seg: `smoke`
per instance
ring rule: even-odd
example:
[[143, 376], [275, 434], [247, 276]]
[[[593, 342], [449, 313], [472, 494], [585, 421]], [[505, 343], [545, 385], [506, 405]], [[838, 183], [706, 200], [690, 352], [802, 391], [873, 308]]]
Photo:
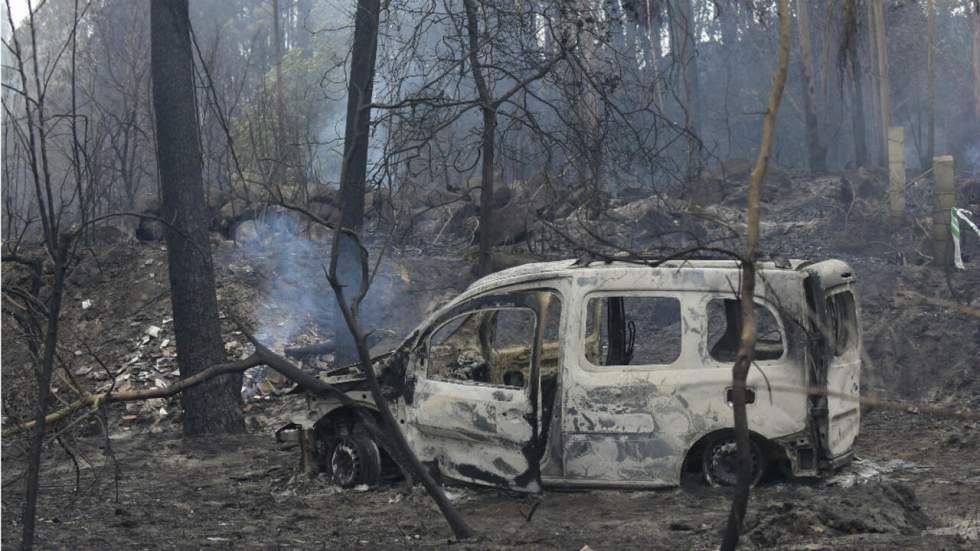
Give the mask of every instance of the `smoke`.
[[[333, 102], [322, 116], [316, 134], [316, 138], [318, 143], [316, 165], [318, 174], [322, 176], [324, 182], [334, 183], [339, 182], [343, 158], [344, 137], [346, 122], [346, 112], [341, 102]], [[382, 162], [384, 155], [384, 145], [387, 138], [387, 129], [376, 126], [372, 130], [371, 138], [368, 148], [368, 172], [371, 173], [373, 167]], [[381, 84], [380, 79], [376, 86]]]
[[252, 239], [240, 244], [244, 255], [257, 271], [264, 276], [260, 288], [260, 298], [255, 310], [257, 327], [256, 338], [274, 349], [280, 349], [307, 331], [317, 333], [330, 326], [333, 295], [325, 279], [324, 268], [329, 262], [330, 248], [328, 243], [311, 240], [304, 235], [302, 222], [288, 213], [271, 213], [253, 221], [255, 232]]
[[[271, 349], [280, 351], [288, 345], [323, 341], [333, 336], [336, 298], [326, 278], [332, 244], [328, 239], [310, 239], [305, 219], [286, 212], [273, 212], [248, 223], [254, 224], [254, 232], [248, 232], [248, 238], [239, 240], [240, 249], [246, 261], [260, 275], [258, 300], [255, 306], [256, 337]], [[409, 279], [393, 258], [385, 258], [372, 282], [368, 295], [360, 305], [359, 318], [365, 331], [375, 331], [379, 349], [391, 347], [419, 321], [419, 307], [406, 297], [413, 296]], [[398, 307], [397, 313], [392, 313], [394, 304]]]

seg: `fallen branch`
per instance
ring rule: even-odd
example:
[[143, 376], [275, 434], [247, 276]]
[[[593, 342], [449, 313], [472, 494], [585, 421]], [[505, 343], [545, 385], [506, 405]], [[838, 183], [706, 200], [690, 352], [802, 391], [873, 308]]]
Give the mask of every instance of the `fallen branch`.
[[[87, 406], [97, 408], [113, 402], [128, 402], [170, 397], [219, 375], [244, 371], [250, 368], [265, 365], [291, 380], [307, 391], [319, 395], [328, 395], [336, 398], [346, 405], [362, 410], [363, 406], [335, 387], [293, 365], [290, 361], [267, 348], [239, 325], [244, 335], [255, 346], [255, 352], [242, 360], [214, 365], [190, 377], [179, 380], [172, 385], [141, 390], [109, 391], [84, 395], [74, 402], [46, 416], [46, 423], [54, 423]], [[29, 421], [3, 430], [1, 434], [5, 438], [36, 426], [36, 421]]]
[[[243, 360], [215, 365], [208, 368], [188, 378], [179, 380], [174, 384], [161, 388], [157, 387], [143, 390], [112, 391], [90, 394], [85, 394], [79, 399], [60, 409], [45, 416], [45, 424], [54, 423], [87, 406], [97, 408], [111, 402], [127, 402], [170, 397], [186, 389], [201, 383], [219, 375], [236, 372], [240, 372], [264, 363], [258, 354], [253, 354]], [[7, 437], [32, 428], [36, 425], [36, 421], [29, 421], [3, 430], [0, 436]]]

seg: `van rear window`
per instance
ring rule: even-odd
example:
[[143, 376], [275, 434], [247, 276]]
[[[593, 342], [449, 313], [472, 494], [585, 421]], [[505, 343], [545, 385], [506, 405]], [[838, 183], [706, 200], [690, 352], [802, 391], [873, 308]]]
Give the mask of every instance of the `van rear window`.
[[679, 358], [681, 351], [682, 334], [680, 302], [677, 298], [658, 296], [603, 296], [590, 299], [587, 308], [586, 335], [586, 359], [595, 366], [649, 366], [670, 364]]
[[857, 332], [856, 308], [853, 294], [849, 291], [844, 291], [832, 295], [827, 298], [826, 306], [828, 319], [828, 336], [832, 343], [835, 356], [843, 356], [848, 352], [856, 349], [858, 343]]
[[[710, 300], [707, 307], [708, 319], [708, 348], [710, 356], [716, 361], [725, 363], [734, 362], [740, 338], [740, 305], [737, 299], [719, 299]], [[754, 309], [757, 331], [757, 337], [754, 356], [756, 360], [775, 360], [781, 358], [784, 352], [784, 342], [778, 320], [768, 307], [755, 303]]]

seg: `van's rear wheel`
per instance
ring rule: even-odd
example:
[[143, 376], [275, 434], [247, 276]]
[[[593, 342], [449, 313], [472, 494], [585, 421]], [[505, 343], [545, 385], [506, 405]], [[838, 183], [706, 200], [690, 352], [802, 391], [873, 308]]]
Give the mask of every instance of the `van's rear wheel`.
[[[737, 481], [738, 463], [738, 457], [734, 434], [724, 434], [709, 442], [704, 448], [702, 458], [702, 472], [706, 482], [712, 486], [735, 486]], [[764, 474], [766, 466], [765, 457], [760, 446], [754, 439], [750, 439], [750, 455], [752, 463], [752, 473], [750, 485], [754, 486], [760, 482]]]
[[328, 463], [332, 479], [338, 485], [344, 488], [352, 488], [359, 485], [365, 485], [370, 488], [375, 486], [379, 483], [381, 474], [381, 459], [379, 450], [375, 442], [359, 426], [355, 426], [353, 430], [346, 434], [338, 436], [329, 451]]

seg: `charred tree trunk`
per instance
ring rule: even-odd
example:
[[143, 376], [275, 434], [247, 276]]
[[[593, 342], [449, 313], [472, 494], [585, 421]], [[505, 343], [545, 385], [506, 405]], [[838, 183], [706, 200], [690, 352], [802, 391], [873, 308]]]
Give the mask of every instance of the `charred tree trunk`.
[[[189, 377], [224, 359], [208, 232], [209, 221], [204, 196], [201, 151], [197, 126], [188, 0], [155, 0], [151, 5], [151, 65], [160, 185], [163, 201], [163, 216], [169, 223], [166, 234], [178, 367], [182, 377]], [[244, 432], [244, 424], [241, 412], [241, 375], [225, 375], [193, 388], [182, 394], [184, 433], [188, 434]]]
[[481, 174], [480, 208], [479, 213], [480, 226], [479, 257], [479, 276], [488, 275], [491, 271], [491, 254], [494, 238], [493, 202], [494, 192], [494, 168], [495, 146], [494, 141], [497, 122], [497, 115], [495, 109], [483, 107], [482, 112], [483, 128], [481, 150], [482, 159]]
[[733, 551], [737, 546], [748, 502], [752, 472], [749, 429], [746, 408], [746, 379], [754, 357], [757, 329], [754, 311], [755, 268], [754, 261], [759, 252], [761, 191], [771, 154], [777, 114], [787, 75], [790, 45], [790, 17], [788, 0], [778, 0], [777, 4], [780, 23], [780, 47], [778, 64], [764, 119], [759, 153], [751, 176], [747, 212], [747, 255], [742, 259], [739, 296], [741, 323], [740, 341], [733, 370], [732, 399], [738, 463], [737, 482], [730, 512], [724, 534], [721, 549], [725, 551]]
[[[21, 549], [28, 550], [34, 548], [37, 502], [39, 494], [47, 408], [49, 403], [52, 376], [56, 366], [60, 315], [71, 238], [61, 234], [61, 209], [65, 204], [55, 204], [56, 191], [53, 186], [47, 139], [49, 132], [45, 111], [46, 107], [37, 56], [31, 55], [28, 66], [17, 35], [26, 27], [32, 45], [37, 43], [34, 7], [28, 2], [28, 22], [19, 29], [15, 25], [10, 13], [10, 1], [5, 2], [10, 33], [3, 41], [13, 60], [24, 96], [24, 121], [28, 138], [21, 144], [26, 148], [30, 177], [42, 229], [45, 250], [53, 266], [53, 284], [49, 294], [43, 298], [41, 293], [44, 271], [44, 261], [31, 262], [34, 278], [29, 295], [35, 300], [25, 302], [22, 310], [29, 313], [18, 323], [31, 326], [25, 333], [28, 337], [28, 347], [34, 359], [40, 357], [34, 366], [38, 394], [35, 409], [34, 429], [30, 441], [24, 501], [22, 511], [22, 532]], [[74, 52], [78, 22], [77, 10], [71, 37], [71, 46]], [[28, 69], [32, 74], [33, 86], [36, 96], [29, 97]], [[6, 96], [3, 101], [4, 112], [10, 114]], [[72, 94], [76, 83], [72, 65]], [[41, 335], [42, 318], [44, 322], [43, 339]]]
[[844, 86], [849, 79], [853, 85], [851, 121], [855, 151], [855, 162], [857, 166], [866, 166], [868, 162], [866, 115], [864, 107], [864, 92], [862, 66], [860, 59], [858, 35], [858, 15], [856, 2], [846, 2], [844, 7], [842, 41], [839, 57], [839, 65], [841, 73], [841, 85]]
[[599, 92], [589, 78], [597, 59], [599, 47], [594, 43], [597, 30], [594, 19], [584, 15], [590, 11], [589, 3], [584, 0], [569, 0], [569, 10], [563, 10], [559, 24], [563, 32], [568, 38], [574, 52], [567, 83], [564, 92], [568, 102], [573, 136], [572, 141], [576, 153], [569, 161], [575, 168], [576, 173], [583, 187], [593, 191], [599, 188], [602, 162], [602, 148], [599, 142], [600, 131]]
[[477, 11], [474, 0], [464, 0], [468, 45], [468, 58], [471, 71], [480, 99], [483, 127], [481, 142], [482, 165], [481, 170], [481, 191], [479, 221], [480, 240], [479, 247], [479, 276], [490, 274], [491, 260], [491, 251], [493, 244], [493, 214], [495, 135], [497, 121], [496, 106], [494, 102], [479, 59], [479, 36]]
[[855, 56], [851, 61], [850, 68], [852, 72], [853, 92], [853, 106], [855, 111], [852, 115], [852, 130], [854, 133], [855, 159], [857, 166], [867, 166], [868, 160], [866, 117], [864, 103], [863, 78], [861, 74], [861, 67], [856, 51]]
[[[371, 106], [376, 59], [378, 29], [380, 18], [380, 0], [358, 0], [356, 11], [347, 100], [347, 115], [345, 126], [344, 153], [340, 177], [341, 227], [357, 233], [363, 225], [370, 130]], [[339, 249], [337, 276], [341, 285], [349, 287], [358, 285], [361, 279], [358, 246], [348, 235], [342, 233], [336, 241], [336, 245]], [[337, 344], [336, 359], [339, 364], [356, 361], [356, 347], [339, 309], [334, 314], [334, 328]], [[357, 289], [352, 287], [351, 292], [356, 293]]]
[[659, 73], [660, 57], [660, 39], [662, 24], [659, 1], [653, 0], [645, 0], [643, 6], [644, 10], [641, 22], [643, 29], [643, 39], [646, 45], [645, 52], [646, 68], [652, 82], [656, 106], [661, 113], [664, 111], [664, 94]]
[[287, 174], [285, 152], [288, 146], [285, 144], [286, 138], [285, 111], [283, 94], [282, 69], [283, 46], [281, 28], [281, 12], [279, 0], [272, 0], [273, 22], [273, 32], [276, 85], [275, 91], [276, 111], [276, 122], [274, 132], [276, 143], [274, 144], [276, 157], [273, 172], [273, 185], [280, 186], [285, 183], [284, 181]]
[[805, 128], [807, 139], [807, 148], [809, 168], [811, 172], [818, 173], [826, 170], [826, 148], [820, 141], [815, 82], [815, 77], [807, 0], [797, 0], [799, 39], [804, 91], [803, 100], [805, 115]]
[[281, 132], [284, 126], [284, 104], [282, 78], [283, 38], [282, 37], [280, 15], [280, 4], [279, 0], [273, 0], [272, 8], [273, 12], [273, 34], [275, 59], [276, 85], [276, 97], [277, 123]]
[[875, 49], [877, 53], [877, 65], [879, 93], [880, 132], [879, 143], [882, 153], [882, 164], [887, 163], [887, 137], [888, 129], [891, 125], [891, 113], [890, 86], [886, 30], [885, 24], [883, 0], [873, 0], [871, 5], [873, 14]]
[[972, 66], [974, 90], [974, 108], [977, 119], [980, 119], [980, 0], [973, 0], [971, 7], [972, 32]]
[[61, 306], [64, 291], [65, 275], [64, 255], [67, 251], [67, 239], [54, 257], [54, 278], [51, 297], [48, 301], [48, 317], [45, 331], [42, 362], [37, 371], [38, 398], [36, 408], [34, 432], [31, 437], [25, 496], [22, 518], [23, 525], [21, 549], [28, 550], [33, 548], [36, 522], [36, 508], [39, 492], [41, 463], [46, 417], [59, 333], [59, 322]]
[[720, 15], [721, 30], [725, 71], [724, 82], [726, 92], [723, 96], [722, 108], [725, 125], [726, 142], [727, 146], [725, 156], [731, 158], [735, 139], [732, 124], [732, 104], [735, 94], [729, 93], [736, 78], [734, 74], [737, 70], [738, 36], [739, 15], [737, 3], [733, 2], [726, 6], [727, 10]]
[[700, 172], [701, 98], [696, 46], [696, 28], [693, 16], [692, 0], [675, 0], [670, 11], [670, 27], [672, 54], [675, 60], [680, 63], [683, 83], [683, 106], [685, 127], [688, 133], [688, 156], [687, 177], [689, 181], [698, 177]]
[[926, 6], [927, 10], [927, 80], [927, 111], [928, 121], [926, 150], [920, 161], [920, 168], [932, 167], [932, 160], [935, 155], [935, 42], [934, 29], [935, 25], [934, 0], [927, 0]]
[[[884, 159], [880, 102], [880, 87], [881, 81], [878, 72], [878, 59], [874, 11], [872, 4], [873, 0], [865, 2], [866, 12], [865, 16], [868, 28], [867, 47], [869, 57], [867, 66], [870, 77], [868, 83], [869, 87], [868, 92], [870, 112], [869, 117], [870, 122], [869, 145], [869, 165], [876, 166], [884, 164]], [[857, 4], [857, 2], [846, 2], [848, 8], [852, 4]]]

